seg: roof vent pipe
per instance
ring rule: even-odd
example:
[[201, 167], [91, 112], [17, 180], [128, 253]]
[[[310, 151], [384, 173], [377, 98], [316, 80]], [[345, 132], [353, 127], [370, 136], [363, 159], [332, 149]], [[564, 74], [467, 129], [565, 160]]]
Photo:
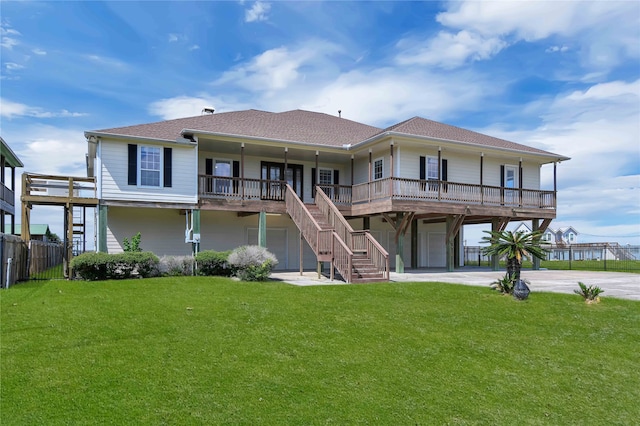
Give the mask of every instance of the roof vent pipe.
[[201, 115], [208, 114], [213, 114], [215, 110], [213, 109], [215, 108], [206, 108], [206, 107], [202, 109], [202, 111]]
[[341, 118], [341, 110], [338, 110], [339, 118]]

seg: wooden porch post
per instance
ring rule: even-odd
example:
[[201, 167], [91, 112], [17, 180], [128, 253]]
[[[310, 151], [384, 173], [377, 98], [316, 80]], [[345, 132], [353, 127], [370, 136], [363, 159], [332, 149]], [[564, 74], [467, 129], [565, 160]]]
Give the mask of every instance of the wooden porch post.
[[393, 188], [394, 166], [394, 145], [393, 140], [390, 144], [390, 167], [389, 194], [392, 199], [393, 199]]
[[352, 187], [354, 184], [354, 156], [352, 153], [351, 158], [351, 173], [350, 179], [351, 179], [350, 183]]
[[243, 142], [241, 145], [241, 168], [240, 172], [241, 176], [241, 199], [244, 200], [245, 196], [245, 191], [244, 170], [244, 155], [245, 145]]
[[[28, 243], [30, 240], [30, 212], [31, 206], [29, 202], [23, 200], [22, 204], [21, 233], [21, 239]], [[23, 172], [22, 179], [22, 196], [29, 195], [27, 180], [27, 174]]]
[[396, 219], [396, 225], [397, 227], [395, 235], [396, 249], [396, 254], [395, 273], [404, 273], [404, 233], [401, 232], [401, 226], [404, 216], [404, 212], [398, 212]]
[[[316, 186], [319, 184], [319, 151], [315, 151], [315, 182]], [[316, 191], [315, 187], [313, 188], [312, 189], [312, 195], [315, 200], [315, 198]]]
[[301, 277], [303, 274], [303, 250], [304, 238], [301, 230], [299, 233], [300, 238], [299, 245], [299, 271]]
[[[534, 256], [533, 255], [532, 262], [533, 266], [532, 267], [533, 270], [539, 270], [540, 268], [540, 259], [539, 259]], [[532, 231], [534, 232], [539, 230], [539, 219], [533, 219], [532, 222]]]
[[[490, 261], [490, 265], [492, 270], [494, 271], [498, 271], [499, 269], [499, 257], [495, 255], [492, 255]], [[492, 218], [491, 227], [493, 232], [494, 231], [498, 231], [500, 226], [500, 219], [498, 218]]]
[[456, 238], [458, 235], [464, 221], [465, 215], [460, 214], [458, 215], [447, 215], [446, 222], [446, 236], [445, 240], [446, 250], [446, 268], [448, 272], [453, 272], [456, 265], [455, 258], [456, 260], [456, 240], [459, 244], [459, 238]]
[[438, 147], [438, 199], [440, 202], [441, 198], [441, 194], [442, 182], [441, 184], [442, 177], [441, 162], [442, 164], [441, 151], [441, 147]]
[[372, 151], [370, 148], [369, 151], [368, 172], [368, 200], [370, 203], [371, 199], [371, 191], [372, 171]]
[[520, 158], [519, 161], [518, 177], [519, 187], [519, 206], [522, 207], [523, 203], [523, 198], [522, 200], [523, 195], [523, 191], [522, 166], [522, 158]]
[[484, 204], [484, 196], [483, 177], [483, 167], [484, 153], [481, 153], [480, 162], [480, 182], [481, 200], [481, 204]]
[[553, 178], [554, 182], [554, 208], [557, 207], [557, 162], [554, 162]]
[[416, 269], [418, 268], [418, 220], [414, 218], [411, 222], [411, 268]]

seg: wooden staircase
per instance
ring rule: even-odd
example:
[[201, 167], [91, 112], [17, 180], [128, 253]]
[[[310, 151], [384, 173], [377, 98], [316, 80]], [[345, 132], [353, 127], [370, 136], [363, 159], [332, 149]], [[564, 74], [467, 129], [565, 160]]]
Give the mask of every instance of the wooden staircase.
[[319, 261], [327, 261], [331, 263], [331, 275], [333, 279], [334, 267], [346, 283], [382, 282], [389, 280], [389, 265], [388, 254], [372, 236], [368, 231], [354, 231], [342, 215], [321, 189], [317, 188], [315, 204], [303, 204], [291, 187], [287, 186], [286, 204], [288, 213], [316, 255]]

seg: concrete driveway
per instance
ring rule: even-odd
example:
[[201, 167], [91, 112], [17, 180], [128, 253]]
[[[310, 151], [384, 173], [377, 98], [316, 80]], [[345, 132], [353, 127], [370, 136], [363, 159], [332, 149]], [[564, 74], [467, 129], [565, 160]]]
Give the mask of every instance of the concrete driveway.
[[[555, 292], [573, 294], [574, 290], [579, 288], [577, 283], [582, 281], [586, 285], [596, 285], [605, 290], [601, 297], [614, 297], [635, 300], [640, 300], [640, 274], [612, 272], [589, 271], [523, 270], [521, 277], [530, 281], [530, 288], [532, 292]], [[504, 276], [505, 271], [493, 271], [483, 268], [466, 267], [454, 272], [447, 272], [443, 270], [417, 270], [399, 274], [392, 272], [389, 277], [392, 282], [445, 282], [488, 287], [493, 281]], [[331, 281], [323, 275], [319, 280], [315, 272], [304, 272], [302, 276], [297, 272], [273, 272], [272, 278], [289, 283], [302, 286], [317, 285], [345, 285], [343, 281], [337, 280]]]

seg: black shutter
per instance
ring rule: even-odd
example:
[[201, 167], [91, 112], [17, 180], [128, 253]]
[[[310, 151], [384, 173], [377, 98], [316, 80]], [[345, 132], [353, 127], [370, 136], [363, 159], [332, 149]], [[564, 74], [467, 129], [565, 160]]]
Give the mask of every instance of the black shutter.
[[[232, 170], [232, 176], [235, 178], [239, 178], [240, 176], [240, 162], [235, 160], [233, 161]], [[236, 179], [233, 180], [233, 185], [234, 193], [237, 194], [238, 192], [239, 185], [239, 181], [240, 180]]]
[[316, 170], [316, 168], [312, 168], [311, 171], [311, 178], [312, 194], [312, 198], [315, 198], [315, 195], [316, 189], [315, 189], [317, 181]]
[[333, 184], [335, 185], [339, 185], [339, 170], [334, 170], [333, 173]]
[[210, 176], [213, 175], [213, 160], [209, 158], [208, 157], [205, 161], [205, 174]]
[[442, 181], [448, 181], [448, 163], [447, 159], [442, 159], [442, 168], [441, 172], [442, 176]]
[[506, 166], [502, 165], [500, 167], [500, 186], [503, 187], [504, 187], [505, 183], [504, 177], [505, 171], [505, 167]]
[[164, 187], [172, 187], [172, 148], [166, 148], [165, 146], [164, 151]]
[[424, 156], [420, 156], [420, 175], [419, 179], [421, 180], [425, 180], [426, 178], [426, 157]]
[[128, 144], [128, 185], [137, 185], [137, 144]]

